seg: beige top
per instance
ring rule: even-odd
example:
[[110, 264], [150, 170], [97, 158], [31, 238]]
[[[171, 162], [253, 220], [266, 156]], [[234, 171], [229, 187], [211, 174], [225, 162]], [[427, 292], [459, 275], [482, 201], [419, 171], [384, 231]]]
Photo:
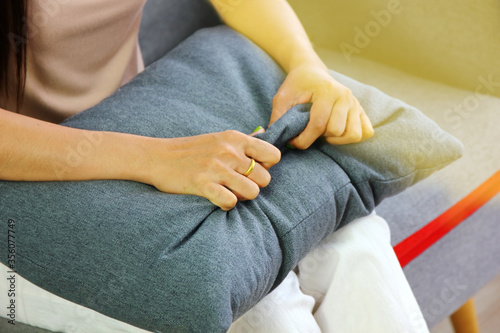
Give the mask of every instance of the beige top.
[[[138, 73], [143, 70], [144, 66], [138, 42], [138, 33], [142, 10], [146, 0], [30, 0], [28, 47], [27, 58], [27, 76], [24, 101], [21, 113], [26, 115], [53, 122], [59, 122], [72, 115], [93, 106], [111, 94]], [[7, 102], [7, 109], [12, 109], [13, 99]]]

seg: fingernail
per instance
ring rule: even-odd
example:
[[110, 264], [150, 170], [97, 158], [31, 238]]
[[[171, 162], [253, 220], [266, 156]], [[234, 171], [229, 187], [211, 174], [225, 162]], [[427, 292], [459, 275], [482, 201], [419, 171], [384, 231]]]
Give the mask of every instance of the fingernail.
[[264, 128], [262, 126], [258, 126], [252, 133], [258, 132], [260, 130]]
[[287, 143], [286, 146], [288, 148], [294, 150], [296, 149], [296, 147], [289, 143]]

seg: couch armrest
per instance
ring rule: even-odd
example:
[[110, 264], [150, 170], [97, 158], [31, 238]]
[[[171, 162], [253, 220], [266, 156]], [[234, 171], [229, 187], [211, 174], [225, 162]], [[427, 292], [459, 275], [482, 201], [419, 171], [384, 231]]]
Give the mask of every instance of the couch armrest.
[[373, 0], [345, 1], [319, 0], [288, 0], [301, 19], [314, 45], [342, 52], [346, 62], [356, 65], [356, 58], [362, 56], [428, 79], [474, 91], [481, 85], [480, 92], [500, 96], [500, 2], [495, 0], [418, 0]]

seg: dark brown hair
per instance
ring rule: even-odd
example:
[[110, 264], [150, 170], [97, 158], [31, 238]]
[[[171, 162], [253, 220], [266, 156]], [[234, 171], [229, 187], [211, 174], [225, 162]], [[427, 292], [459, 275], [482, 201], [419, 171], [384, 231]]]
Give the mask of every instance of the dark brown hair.
[[[0, 92], [7, 98], [13, 89], [16, 94], [16, 105], [17, 111], [21, 107], [24, 91], [26, 76], [26, 61], [27, 39], [27, 0], [2, 0], [0, 3]], [[13, 72], [9, 69], [12, 65], [15, 70], [16, 80], [9, 80], [8, 75]], [[16, 82], [16, 87], [9, 88], [9, 82]]]

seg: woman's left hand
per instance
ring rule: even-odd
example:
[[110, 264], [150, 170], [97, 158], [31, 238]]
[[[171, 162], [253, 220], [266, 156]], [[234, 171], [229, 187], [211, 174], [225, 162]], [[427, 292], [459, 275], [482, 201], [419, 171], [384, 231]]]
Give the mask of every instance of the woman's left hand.
[[305, 149], [312, 145], [316, 139], [323, 135], [328, 143], [339, 145], [359, 142], [373, 136], [374, 132], [372, 125], [365, 112], [350, 90], [332, 78], [325, 66], [314, 64], [306, 64], [294, 68], [290, 70], [284, 82], [273, 99], [273, 107], [270, 124], [274, 123], [278, 119], [289, 109], [295, 105], [305, 103], [312, 103], [309, 122], [303, 132], [298, 136], [290, 141], [290, 144], [299, 149]]

